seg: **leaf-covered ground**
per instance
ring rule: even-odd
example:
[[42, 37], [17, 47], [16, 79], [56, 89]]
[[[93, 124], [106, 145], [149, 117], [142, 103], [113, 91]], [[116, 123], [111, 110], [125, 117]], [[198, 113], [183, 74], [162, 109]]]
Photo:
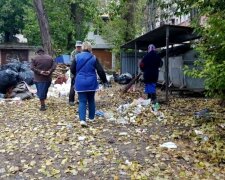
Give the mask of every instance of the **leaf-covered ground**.
[[[116, 180], [121, 179], [225, 179], [225, 161], [224, 142], [225, 138], [224, 129], [225, 109], [217, 105], [218, 101], [202, 98], [185, 98], [176, 96], [170, 97], [170, 104], [162, 104], [159, 111], [164, 114], [164, 118], [159, 119], [151, 112], [150, 107], [146, 107], [132, 122], [126, 123], [127, 117], [135, 117], [134, 111], [129, 109], [119, 116], [117, 110], [120, 105], [133, 102], [133, 100], [143, 96], [141, 88], [122, 95], [119, 86], [115, 85], [114, 87], [99, 93], [96, 98], [97, 104], [97, 109], [107, 113], [107, 118], [97, 117], [95, 123], [89, 123], [89, 128], [81, 128], [77, 116], [77, 105], [74, 107], [69, 107], [65, 98], [49, 98], [47, 102], [48, 106], [48, 110], [44, 112], [39, 111], [38, 99], [34, 99], [21, 102], [12, 103], [8, 102], [0, 104], [0, 179], [62, 179], [66, 180], [77, 179], [112, 179]], [[210, 115], [199, 119], [195, 118], [194, 113], [208, 107], [210, 111]], [[160, 145], [167, 142], [174, 142], [178, 147], [174, 149], [162, 148]], [[114, 121], [110, 116], [114, 115]]]

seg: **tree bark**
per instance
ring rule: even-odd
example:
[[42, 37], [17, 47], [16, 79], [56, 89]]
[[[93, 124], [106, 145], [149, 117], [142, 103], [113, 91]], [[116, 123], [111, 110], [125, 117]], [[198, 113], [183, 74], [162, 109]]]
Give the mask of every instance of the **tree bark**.
[[125, 38], [124, 41], [127, 42], [133, 39], [135, 34], [135, 7], [137, 3], [137, 0], [127, 0], [125, 5], [126, 9], [123, 13], [122, 18], [126, 20], [127, 26], [125, 34]]
[[147, 23], [148, 21], [147, 27], [147, 31], [150, 31], [155, 29], [156, 25], [156, 1], [154, 0], [149, 0], [148, 3], [148, 10]]
[[84, 34], [84, 29], [83, 22], [82, 22], [84, 17], [84, 13], [81, 8], [80, 8], [78, 3], [72, 3], [71, 6], [71, 11], [72, 19], [74, 20], [75, 28], [74, 26], [75, 30], [75, 34], [76, 40], [83, 40], [84, 36], [83, 38]]
[[34, 6], [36, 11], [37, 17], [39, 24], [41, 34], [43, 49], [44, 47], [45, 52], [49, 54], [49, 55], [53, 55], [52, 47], [51, 42], [51, 38], [50, 34], [49, 25], [46, 13], [44, 9], [43, 0], [33, 0]]

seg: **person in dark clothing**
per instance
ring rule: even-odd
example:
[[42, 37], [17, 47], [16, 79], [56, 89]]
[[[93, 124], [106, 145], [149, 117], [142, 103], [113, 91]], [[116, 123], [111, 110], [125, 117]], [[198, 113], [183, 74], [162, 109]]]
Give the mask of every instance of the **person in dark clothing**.
[[[71, 85], [69, 95], [69, 104], [70, 106], [74, 106], [75, 105], [74, 100], [75, 102], [75, 94], [74, 87], [75, 77], [72, 73], [71, 76]], [[76, 55], [77, 54], [81, 52], [82, 42], [80, 41], [76, 41], [76, 43], [75, 47], [76, 47], [74, 51], [73, 50], [70, 57], [71, 63], [71, 65], [74, 60]]]
[[51, 84], [52, 78], [52, 72], [55, 70], [56, 66], [56, 65], [53, 59], [50, 55], [45, 54], [44, 50], [41, 48], [39, 48], [36, 52], [37, 55], [36, 56], [32, 58], [31, 69], [34, 73], [34, 82], [36, 86], [37, 90], [37, 94], [40, 100], [41, 107], [40, 108], [41, 111], [45, 111], [46, 110], [45, 101], [47, 97], [48, 89]]
[[86, 107], [88, 103], [88, 108], [89, 112], [88, 114], [90, 122], [91, 121], [93, 121], [95, 116], [95, 93], [98, 89], [99, 87], [97, 79], [96, 71], [97, 69], [97, 73], [104, 84], [107, 84], [107, 81], [105, 73], [101, 65], [98, 60], [92, 53], [92, 48], [90, 42], [84, 42], [82, 45], [82, 52], [76, 55], [75, 60], [72, 64], [71, 67], [71, 71], [74, 76], [75, 74], [75, 83], [74, 88], [78, 93], [79, 105], [78, 112], [79, 110], [79, 115], [80, 123], [82, 127], [86, 127], [87, 126], [86, 119]]
[[148, 47], [148, 53], [145, 55], [140, 64], [140, 68], [143, 72], [143, 76], [145, 85], [145, 92], [148, 96], [148, 99], [151, 99], [154, 105], [157, 101], [156, 92], [156, 84], [158, 80], [159, 71], [159, 67], [163, 66], [162, 65], [162, 61], [160, 57], [157, 53], [154, 45], [152, 44], [151, 43]]

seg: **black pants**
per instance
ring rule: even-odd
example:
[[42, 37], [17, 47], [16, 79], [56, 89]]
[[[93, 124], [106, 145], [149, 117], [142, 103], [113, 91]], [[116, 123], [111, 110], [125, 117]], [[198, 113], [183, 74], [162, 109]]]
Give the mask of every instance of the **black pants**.
[[75, 93], [74, 89], [75, 77], [72, 77], [71, 80], [71, 85], [69, 95], [69, 102], [74, 102], [75, 100]]
[[150, 92], [148, 95], [148, 99], [152, 99], [151, 100], [154, 105], [157, 101], [157, 98], [156, 93], [152, 93], [150, 94]]

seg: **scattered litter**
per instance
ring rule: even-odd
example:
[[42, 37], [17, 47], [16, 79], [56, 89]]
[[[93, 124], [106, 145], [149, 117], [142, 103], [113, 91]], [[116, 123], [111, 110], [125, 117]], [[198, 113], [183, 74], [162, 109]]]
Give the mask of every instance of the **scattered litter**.
[[137, 105], [140, 105], [147, 106], [151, 104], [151, 99], [148, 99], [141, 98], [137, 99], [134, 99], [132, 103], [130, 104], [135, 106]]
[[117, 109], [118, 112], [122, 114], [122, 113], [126, 113], [127, 110], [130, 106], [130, 104], [123, 104], [125, 105], [120, 105]]
[[159, 116], [156, 118], [160, 121], [161, 121], [165, 119], [164, 113], [163, 112], [159, 112]]
[[108, 82], [111, 82], [113, 79], [113, 75], [108, 75], [106, 72], [106, 77]]
[[128, 84], [132, 79], [132, 75], [129, 73], [124, 73], [118, 76], [114, 76], [114, 81], [120, 84]]
[[110, 111], [105, 113], [104, 114], [104, 118], [108, 121], [115, 121], [114, 114], [114, 113]]
[[223, 129], [225, 129], [225, 123], [221, 124], [218, 125], [218, 126]]
[[118, 134], [121, 136], [125, 136], [129, 134], [126, 132], [122, 132]]
[[67, 124], [65, 123], [60, 122], [56, 125], [59, 126], [67, 126]]
[[160, 147], [165, 147], [170, 149], [173, 148], [177, 148], [177, 145], [175, 143], [171, 142], [168, 142], [161, 144]]
[[68, 80], [66, 83], [59, 84], [55, 84], [49, 88], [48, 97], [67, 97], [69, 93], [71, 84], [70, 83]]
[[120, 175], [126, 175], [127, 173], [121, 170], [120, 169], [120, 173], [119, 171]]
[[206, 109], [203, 109], [198, 112], [196, 112], [194, 113], [195, 117], [195, 118], [199, 119], [200, 118], [209, 118], [210, 116], [209, 112], [210, 113], [209, 109], [205, 108]]
[[156, 112], [158, 111], [160, 107], [159, 103], [156, 103], [152, 105], [152, 109], [155, 113]]
[[208, 136], [204, 135], [202, 139], [204, 143], [205, 142], [209, 140]]
[[119, 124], [124, 124], [122, 125], [127, 124], [128, 124], [128, 120], [124, 119], [126, 118], [120, 117], [115, 121]]
[[79, 141], [83, 141], [87, 138], [84, 136], [79, 136], [78, 139]]
[[131, 116], [130, 118], [130, 122], [133, 123], [137, 122], [136, 121], [135, 118], [136, 120], [136, 116]]
[[2, 174], [6, 172], [5, 168], [1, 168], [0, 170], [0, 174]]
[[135, 131], [138, 133], [146, 133], [147, 131], [147, 129], [136, 129]]
[[131, 165], [133, 165], [131, 164], [133, 163], [128, 160], [126, 160], [125, 163], [126, 164], [130, 166]]
[[205, 142], [209, 140], [209, 137], [206, 135], [204, 135], [203, 131], [199, 130], [194, 130], [195, 134], [203, 141], [201, 142]]
[[95, 113], [95, 115], [102, 117], [104, 116], [104, 112], [97, 110]]
[[66, 125], [67, 129], [72, 129], [73, 126], [70, 124], [68, 124]]
[[115, 139], [114, 138], [110, 138], [108, 141], [109, 144], [111, 144], [115, 143]]
[[139, 103], [135, 108], [134, 111], [134, 113], [138, 115], [139, 114], [142, 112], [143, 108]]
[[198, 135], [203, 135], [203, 132], [200, 130], [194, 130], [195, 134]]

